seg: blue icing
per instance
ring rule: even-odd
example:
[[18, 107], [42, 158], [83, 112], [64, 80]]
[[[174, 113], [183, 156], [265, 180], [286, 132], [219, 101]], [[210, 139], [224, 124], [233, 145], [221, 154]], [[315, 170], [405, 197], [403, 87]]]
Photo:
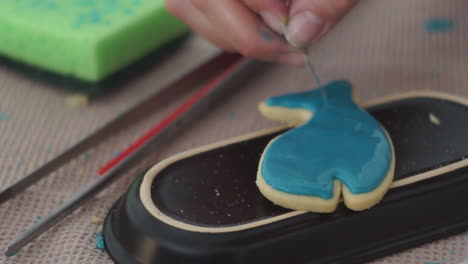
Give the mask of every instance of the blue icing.
[[102, 235], [98, 232], [95, 232], [96, 238], [96, 248], [104, 250], [106, 248], [105, 245], [104, 239]]
[[454, 30], [456, 26], [456, 22], [454, 20], [446, 18], [431, 18], [425, 22], [425, 30], [430, 33], [441, 33], [450, 32]]
[[265, 151], [261, 168], [261, 172], [265, 181], [275, 189], [292, 194], [312, 196], [318, 196], [324, 199], [329, 199], [333, 197], [333, 181], [337, 179], [348, 187], [352, 193], [357, 194], [369, 192], [379, 186], [387, 174], [390, 167], [392, 156], [392, 148], [385, 132], [377, 121], [369, 114], [356, 105], [352, 99], [352, 88], [350, 83], [345, 81], [335, 81], [322, 87], [327, 96], [326, 102], [318, 89], [300, 93], [269, 98], [265, 103], [271, 107], [283, 107], [295, 109], [304, 109], [313, 113], [313, 117], [304, 124], [281, 135], [274, 140]]
[[0, 112], [0, 121], [10, 121], [12, 120], [12, 116], [9, 114]]

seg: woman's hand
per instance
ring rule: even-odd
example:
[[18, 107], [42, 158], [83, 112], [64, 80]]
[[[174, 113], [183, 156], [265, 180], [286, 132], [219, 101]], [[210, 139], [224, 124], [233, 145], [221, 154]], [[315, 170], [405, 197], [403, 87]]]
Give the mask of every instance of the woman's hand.
[[219, 47], [225, 50], [238, 52], [246, 56], [264, 60], [296, 65], [304, 65], [304, 59], [302, 49], [316, 41], [326, 34], [359, 0], [166, 0], [167, 9], [174, 15], [185, 22], [195, 31]]

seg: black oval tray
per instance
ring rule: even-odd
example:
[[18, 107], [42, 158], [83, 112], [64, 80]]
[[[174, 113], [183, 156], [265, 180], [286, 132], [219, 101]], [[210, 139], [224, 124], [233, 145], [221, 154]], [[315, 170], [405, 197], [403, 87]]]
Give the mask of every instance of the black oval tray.
[[[145, 205], [140, 198], [140, 188], [145, 175], [138, 177], [127, 192], [112, 208], [105, 222], [104, 235], [107, 250], [115, 261], [122, 264], [231, 263], [270, 263], [310, 263], [319, 264], [360, 263], [457, 233], [468, 230], [468, 158], [468, 105], [464, 100], [426, 93], [419, 93], [382, 100], [367, 107], [368, 111], [387, 129], [394, 143], [396, 159], [395, 185], [375, 208], [360, 212], [354, 212], [341, 205], [332, 214], [321, 214], [292, 211], [274, 205], [262, 196], [255, 185], [258, 162], [261, 154], [268, 141], [282, 131], [277, 130], [265, 131], [236, 140], [232, 140], [186, 154], [182, 154], [162, 163], [151, 186], [151, 203]], [[428, 175], [435, 177], [420, 180]], [[414, 183], [404, 182], [413, 179]]]

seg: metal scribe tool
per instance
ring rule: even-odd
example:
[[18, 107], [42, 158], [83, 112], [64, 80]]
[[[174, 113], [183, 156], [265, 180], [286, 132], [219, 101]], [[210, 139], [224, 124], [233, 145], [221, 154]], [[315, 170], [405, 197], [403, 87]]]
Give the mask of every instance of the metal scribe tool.
[[316, 85], [320, 91], [322, 97], [324, 101], [324, 104], [327, 105], [327, 95], [321, 85], [320, 79], [317, 73], [309, 55], [306, 48], [306, 50], [304, 52], [305, 59], [307, 70], [311, 73]]

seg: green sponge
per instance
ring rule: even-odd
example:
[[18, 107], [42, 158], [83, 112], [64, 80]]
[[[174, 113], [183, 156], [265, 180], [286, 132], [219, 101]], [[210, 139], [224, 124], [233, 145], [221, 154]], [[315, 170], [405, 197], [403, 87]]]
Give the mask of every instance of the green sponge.
[[0, 55], [52, 72], [72, 77], [89, 82], [98, 82], [143, 57], [162, 45], [182, 35], [188, 31], [187, 26], [172, 16], [166, 11], [163, 0], [0, 0]]

